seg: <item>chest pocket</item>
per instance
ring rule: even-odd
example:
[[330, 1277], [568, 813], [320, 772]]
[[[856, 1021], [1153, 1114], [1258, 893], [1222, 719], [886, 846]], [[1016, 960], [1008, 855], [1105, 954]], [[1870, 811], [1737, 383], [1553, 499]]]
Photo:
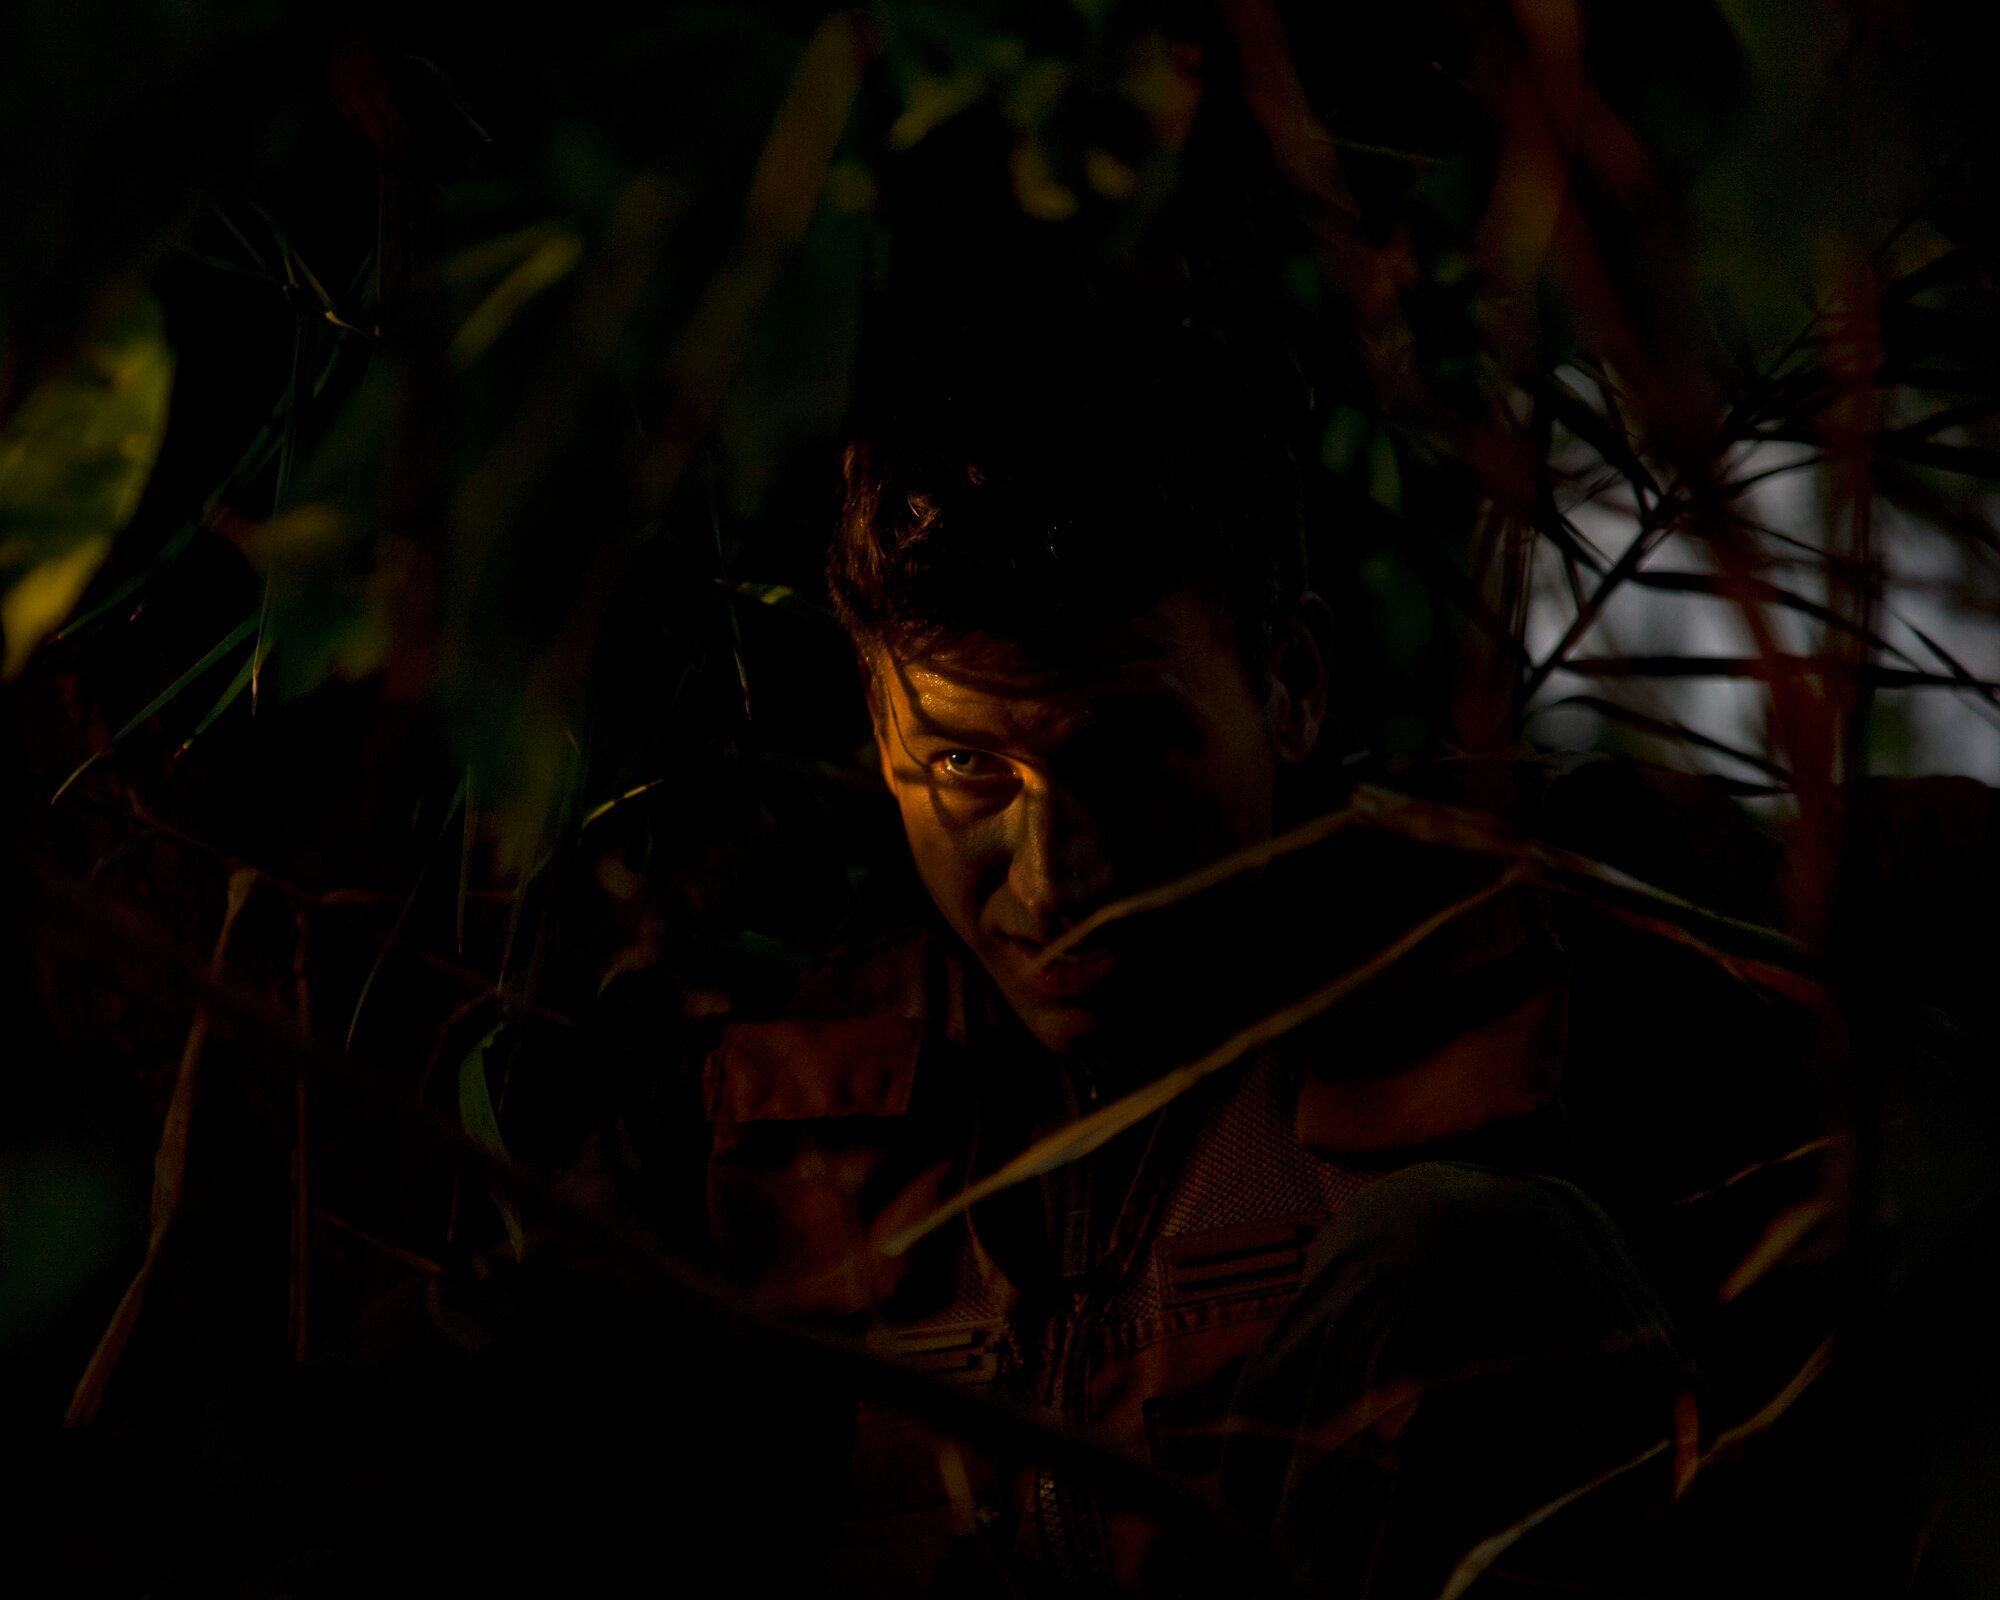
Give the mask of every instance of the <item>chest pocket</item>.
[[1163, 1238], [1155, 1248], [1160, 1300], [1164, 1308], [1243, 1295], [1260, 1295], [1297, 1289], [1308, 1249], [1323, 1219], [1323, 1212]]
[[1342, 1201], [1365, 1185], [1371, 1174], [1322, 1159], [1300, 1145], [1296, 1128], [1297, 1089], [1268, 1057], [1252, 1060], [1211, 1104], [1184, 1148], [1157, 1207], [1152, 1244], [1113, 1294], [1105, 1320], [1112, 1341], [1130, 1346], [1187, 1325], [1188, 1315], [1203, 1305], [1227, 1304], [1291, 1292], [1300, 1281], [1307, 1249], [1317, 1229]]
[[924, 1025], [915, 1019], [879, 1018], [851, 1021], [761, 1023], [732, 1026], [705, 1066], [704, 1085], [711, 1131], [706, 1195], [712, 1237], [726, 1265], [775, 1304], [794, 1310], [852, 1314], [878, 1305], [895, 1290], [904, 1266], [873, 1248], [890, 1213], [934, 1202], [920, 1181], [925, 1157], [909, 1109]]

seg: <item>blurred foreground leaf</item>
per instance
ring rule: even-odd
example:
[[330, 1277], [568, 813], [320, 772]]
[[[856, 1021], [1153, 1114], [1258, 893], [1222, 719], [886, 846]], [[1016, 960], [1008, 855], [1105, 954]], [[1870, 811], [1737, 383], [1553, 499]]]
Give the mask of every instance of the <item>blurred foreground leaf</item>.
[[[108, 1383], [136, 1325], [147, 1287], [158, 1262], [185, 1185], [190, 1125], [196, 1098], [197, 1072], [207, 1038], [210, 1017], [205, 1004], [198, 1004], [189, 1026], [155, 1154], [149, 1235], [146, 1253], [79, 1380], [64, 1419], [66, 1426], [87, 1425], [95, 1420]], [[239, 867], [230, 875], [225, 908], [210, 962], [210, 975], [220, 977], [231, 933], [258, 877], [251, 868]]]
[[164, 435], [175, 366], [157, 300], [142, 291], [133, 295], [91, 340], [68, 369], [33, 391], [0, 431], [0, 607], [5, 646], [0, 677], [16, 678], [33, 649], [65, 619], [138, 504]]
[[118, 1194], [80, 1149], [52, 1148], [13, 1152], [0, 1161], [0, 1349], [35, 1336], [48, 1318], [59, 1315], [76, 1292], [89, 1286], [111, 1258], [118, 1234]]
[[[499, 1033], [497, 1029], [483, 1037], [462, 1060], [459, 1073], [458, 1097], [461, 1123], [468, 1136], [504, 1160], [508, 1155], [499, 1127], [486, 1076], [485, 1061], [489, 1048]], [[521, 1259], [524, 1241], [521, 1223], [513, 1207], [496, 1195], [495, 1202], [501, 1214], [515, 1259]]]
[[[107, 742], [96, 749], [64, 779], [51, 796], [52, 804], [87, 772], [130, 735], [144, 726], [195, 680], [229, 653], [251, 638], [257, 627], [258, 613], [252, 613], [118, 729]], [[237, 689], [233, 685], [189, 737], [188, 744], [209, 726], [235, 696]]]
[[816, 603], [789, 586], [780, 584], [741, 582], [718, 578], [715, 582], [723, 588], [801, 620], [835, 630], [845, 639], [845, 632], [835, 615], [826, 606]]

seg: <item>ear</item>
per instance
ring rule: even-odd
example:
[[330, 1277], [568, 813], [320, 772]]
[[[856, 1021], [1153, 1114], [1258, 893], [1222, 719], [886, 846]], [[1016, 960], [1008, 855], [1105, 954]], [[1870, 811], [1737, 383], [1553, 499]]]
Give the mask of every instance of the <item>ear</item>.
[[1278, 758], [1283, 765], [1297, 766], [1311, 755], [1323, 730], [1329, 695], [1334, 619], [1329, 605], [1313, 591], [1303, 592], [1287, 624], [1274, 639], [1267, 667], [1270, 686], [1269, 711]]

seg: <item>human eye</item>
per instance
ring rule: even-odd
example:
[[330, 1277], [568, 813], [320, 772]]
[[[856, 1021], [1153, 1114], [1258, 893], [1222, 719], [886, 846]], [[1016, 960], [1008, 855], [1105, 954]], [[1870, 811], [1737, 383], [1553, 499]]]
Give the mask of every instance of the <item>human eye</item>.
[[1011, 770], [1005, 762], [984, 752], [962, 749], [951, 749], [943, 752], [933, 759], [932, 766], [941, 777], [958, 784], [983, 784], [997, 782], [1011, 776]]

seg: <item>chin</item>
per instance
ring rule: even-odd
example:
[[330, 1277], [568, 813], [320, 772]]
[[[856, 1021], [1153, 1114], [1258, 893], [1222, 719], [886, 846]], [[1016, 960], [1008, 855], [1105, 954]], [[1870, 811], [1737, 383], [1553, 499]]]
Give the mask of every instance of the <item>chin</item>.
[[1090, 1048], [1103, 1029], [1103, 1023], [1095, 1009], [1074, 1003], [1052, 1002], [1049, 997], [1011, 984], [1004, 984], [1000, 987], [1009, 1007], [1034, 1038], [1047, 1049], [1059, 1054]]
[[1043, 1046], [1056, 1054], [1065, 1055], [1100, 1048], [1104, 1030], [1095, 1018], [1066, 1011], [1052, 1014], [1044, 1012], [1023, 1014], [1023, 1019], [1030, 1031]]
[[1049, 1004], [1045, 999], [1039, 1005], [1017, 1005], [1017, 1014], [1042, 1046], [1059, 1055], [1088, 1054], [1095, 1057], [1152, 1053], [1146, 1039], [1147, 1030], [1131, 1019], [1104, 1008]]

